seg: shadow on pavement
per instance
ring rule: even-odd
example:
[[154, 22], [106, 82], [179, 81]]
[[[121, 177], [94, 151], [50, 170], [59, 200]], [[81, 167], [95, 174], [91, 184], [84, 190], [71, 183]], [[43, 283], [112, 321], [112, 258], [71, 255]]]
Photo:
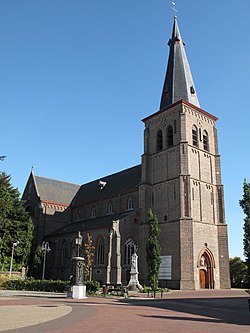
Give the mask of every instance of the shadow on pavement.
[[246, 297], [231, 297], [221, 298], [186, 298], [178, 299], [170, 298], [158, 300], [135, 300], [137, 299], [124, 300], [124, 302], [128, 302], [134, 306], [144, 306], [162, 309], [199, 316], [199, 318], [191, 318], [187, 316], [180, 317], [178, 316], [156, 316], [154, 315], [146, 317], [179, 320], [209, 322], [234, 324], [239, 325], [250, 325], [250, 313], [248, 310], [248, 303]]

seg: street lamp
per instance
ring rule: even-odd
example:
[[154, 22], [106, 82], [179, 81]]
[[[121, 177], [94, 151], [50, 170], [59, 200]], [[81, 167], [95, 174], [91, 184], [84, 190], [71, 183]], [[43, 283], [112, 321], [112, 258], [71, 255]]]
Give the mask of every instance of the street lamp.
[[11, 260], [10, 265], [9, 276], [11, 279], [12, 272], [13, 258], [14, 252], [14, 248], [21, 242], [17, 241], [12, 244], [12, 249]]
[[72, 298], [76, 299], [85, 298], [86, 298], [86, 287], [84, 284], [84, 278], [83, 280], [84, 274], [84, 259], [80, 254], [80, 248], [82, 244], [83, 238], [80, 232], [81, 231], [79, 231], [76, 238], [75, 239], [76, 250], [77, 256], [73, 257], [72, 259], [74, 262], [74, 269], [72, 292]]
[[42, 245], [42, 249], [44, 252], [43, 265], [42, 280], [44, 280], [45, 274], [46, 258], [46, 253], [52, 250], [50, 249], [49, 245], [49, 242], [47, 242], [43, 241]]
[[75, 243], [77, 247], [77, 257], [81, 256], [80, 255], [80, 246], [81, 248], [83, 238], [79, 230], [78, 235], [75, 239]]

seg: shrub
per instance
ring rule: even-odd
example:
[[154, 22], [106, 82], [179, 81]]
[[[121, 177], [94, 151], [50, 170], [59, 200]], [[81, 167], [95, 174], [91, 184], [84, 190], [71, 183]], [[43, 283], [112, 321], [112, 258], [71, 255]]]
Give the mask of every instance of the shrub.
[[99, 282], [95, 280], [91, 280], [93, 281], [85, 281], [86, 287], [86, 289], [87, 293], [92, 294], [94, 294], [99, 290], [100, 286]]
[[6, 273], [6, 276], [5, 274], [1, 274], [0, 277], [0, 289], [4, 289], [4, 284], [5, 284], [8, 279], [9, 281], [9, 277]]

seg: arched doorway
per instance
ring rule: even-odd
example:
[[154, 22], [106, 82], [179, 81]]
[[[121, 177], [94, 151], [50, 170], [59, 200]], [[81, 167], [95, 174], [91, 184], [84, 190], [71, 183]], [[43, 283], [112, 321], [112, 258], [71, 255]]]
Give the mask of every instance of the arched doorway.
[[214, 258], [211, 251], [207, 248], [203, 250], [199, 256], [198, 263], [199, 274], [199, 278], [200, 288], [203, 289], [214, 289], [214, 269], [215, 265], [214, 262]]

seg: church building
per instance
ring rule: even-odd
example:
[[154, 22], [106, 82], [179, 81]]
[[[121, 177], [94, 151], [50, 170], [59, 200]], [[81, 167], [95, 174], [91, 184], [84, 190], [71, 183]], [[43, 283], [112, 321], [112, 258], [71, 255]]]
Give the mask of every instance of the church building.
[[159, 286], [185, 290], [230, 288], [227, 226], [225, 220], [223, 186], [221, 180], [221, 173], [216, 124], [217, 118], [200, 107], [198, 98], [176, 17], [173, 26], [172, 36], [168, 44], [170, 49], [166, 73], [159, 110], [143, 119], [145, 125], [144, 134], [144, 150], [140, 164], [82, 185], [78, 185], [36, 176], [32, 169], [23, 194], [23, 199], [35, 225], [37, 246], [42, 244], [44, 240], [48, 242], [51, 249], [46, 266], [46, 278], [68, 279], [72, 273], [72, 257], [75, 239], [79, 231], [83, 237], [83, 244], [87, 240], [87, 234], [91, 234], [95, 251], [92, 267], [92, 279], [98, 280], [101, 284], [126, 285], [129, 281], [132, 254], [136, 251], [138, 255], [140, 285], [147, 284], [146, 245], [149, 233], [148, 212], [150, 207], [158, 218], [160, 229], [161, 263], [159, 279]]

